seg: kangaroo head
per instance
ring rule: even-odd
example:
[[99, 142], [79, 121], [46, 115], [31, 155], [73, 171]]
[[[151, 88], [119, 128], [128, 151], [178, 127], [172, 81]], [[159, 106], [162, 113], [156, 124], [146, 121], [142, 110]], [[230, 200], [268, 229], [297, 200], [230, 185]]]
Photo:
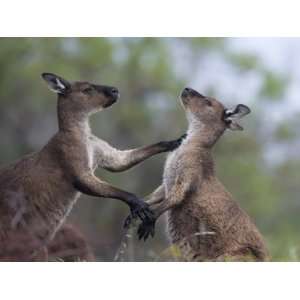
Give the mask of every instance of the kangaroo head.
[[215, 136], [216, 140], [227, 128], [233, 130], [243, 130], [243, 128], [238, 124], [238, 120], [244, 116], [250, 113], [250, 109], [246, 106], [242, 104], [239, 104], [235, 107], [231, 109], [226, 109], [222, 103], [217, 100], [213, 98], [204, 96], [195, 90], [189, 88], [185, 88], [181, 94], [181, 101], [184, 108], [186, 112], [190, 125], [194, 128], [200, 128], [205, 129], [203, 131]]
[[110, 106], [118, 100], [119, 96], [119, 92], [117, 88], [103, 85], [98, 85], [87, 82], [70, 82], [63, 78], [54, 74], [50, 73], [44, 73], [40, 76], [47, 82], [49, 89], [58, 94], [58, 101], [62, 103], [64, 108], [75, 113], [77, 112], [89, 114], [99, 111], [105, 108]]

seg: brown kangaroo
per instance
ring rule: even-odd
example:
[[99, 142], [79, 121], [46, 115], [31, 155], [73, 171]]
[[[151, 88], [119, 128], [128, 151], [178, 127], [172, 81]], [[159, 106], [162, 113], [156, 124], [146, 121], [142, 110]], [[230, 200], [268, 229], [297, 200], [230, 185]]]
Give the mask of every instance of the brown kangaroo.
[[[178, 149], [169, 155], [165, 165], [163, 183], [149, 198], [148, 203], [155, 214], [156, 219], [167, 210], [168, 212], [168, 231], [173, 244], [179, 249], [182, 260], [193, 261], [253, 260], [264, 261], [268, 259], [268, 253], [263, 238], [248, 216], [233, 199], [231, 195], [217, 178], [215, 174], [214, 163], [211, 151], [215, 144], [227, 128], [233, 130], [243, 130], [236, 120], [251, 112], [249, 108], [244, 105], [240, 104], [231, 110], [227, 109], [216, 99], [204, 96], [192, 89], [186, 87], [181, 94], [181, 101], [186, 113], [189, 124], [187, 137]], [[149, 235], [154, 235], [154, 225], [145, 221], [139, 226], [138, 233], [140, 238], [147, 239]]]
[[126, 170], [156, 154], [172, 150], [179, 146], [180, 140], [168, 142], [162, 142], [132, 150], [121, 151], [114, 148], [104, 141], [92, 134], [88, 123], [90, 115], [111, 106], [119, 97], [119, 90], [114, 87], [93, 84], [88, 82], [75, 82], [71, 83], [59, 76], [49, 73], [43, 73], [42, 76], [52, 91], [58, 94], [57, 109], [59, 130], [40, 151], [27, 155], [18, 161], [0, 170], [0, 248], [11, 231], [27, 232], [39, 238], [42, 246], [51, 240], [66, 218], [81, 193], [102, 198], [113, 198], [123, 201], [130, 207], [132, 217], [138, 217], [143, 220], [151, 221], [153, 216], [146, 203], [133, 194], [113, 186], [102, 180], [94, 175], [95, 169], [99, 167], [115, 172]]

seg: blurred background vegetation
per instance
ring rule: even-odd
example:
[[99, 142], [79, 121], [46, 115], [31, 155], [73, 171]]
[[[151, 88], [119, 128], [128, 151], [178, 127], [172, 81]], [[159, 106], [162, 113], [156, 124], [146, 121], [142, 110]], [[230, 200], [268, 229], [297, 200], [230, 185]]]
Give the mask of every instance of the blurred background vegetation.
[[[191, 86], [208, 95], [215, 96], [227, 106], [243, 103], [251, 106], [252, 112], [243, 123], [245, 130], [241, 132], [226, 132], [215, 148], [218, 176], [244, 209], [252, 216], [265, 237], [274, 261], [300, 261], [300, 203], [298, 195], [300, 191], [300, 139], [298, 130], [300, 123], [300, 102], [297, 98], [300, 93], [299, 56], [300, 40], [295, 39], [149, 38], [0, 38], [0, 164], [4, 165], [27, 153], [40, 149], [57, 130], [56, 111], [56, 96], [50, 92], [40, 78], [41, 72], [53, 72], [71, 80], [84, 80], [117, 86], [121, 92], [121, 100], [109, 109], [94, 116], [91, 121], [94, 133], [120, 149], [132, 148], [158, 141], [176, 138], [186, 130], [186, 120], [178, 100], [178, 95], [183, 87]], [[129, 209], [119, 201], [82, 196], [71, 213], [68, 221], [76, 225], [85, 233], [99, 261], [112, 261], [123, 237], [122, 225]], [[142, 196], [147, 195], [160, 184], [165, 155], [161, 154], [126, 172], [113, 174], [102, 170], [97, 171], [98, 175], [117, 186]], [[170, 246], [165, 231], [164, 218], [158, 224], [155, 238], [144, 243], [131, 238], [123, 260], [146, 261], [161, 260]]]

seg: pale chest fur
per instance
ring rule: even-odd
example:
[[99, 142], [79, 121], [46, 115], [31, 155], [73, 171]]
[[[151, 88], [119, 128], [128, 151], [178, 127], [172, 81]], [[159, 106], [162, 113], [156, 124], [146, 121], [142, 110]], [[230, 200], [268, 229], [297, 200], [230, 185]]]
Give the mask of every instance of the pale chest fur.
[[92, 136], [90, 136], [86, 138], [86, 152], [88, 164], [88, 167], [92, 170], [94, 170], [96, 167], [95, 150], [96, 144]]
[[171, 153], [169, 155], [166, 161], [164, 169], [163, 178], [163, 183], [165, 188], [165, 192], [167, 196], [168, 195], [170, 190], [171, 190], [175, 183], [177, 174], [180, 167], [181, 161], [183, 157], [182, 153], [179, 148]]
[[[92, 134], [91, 130], [89, 126], [88, 122], [83, 122], [85, 123], [81, 124], [80, 131], [80, 141], [81, 147], [84, 147], [85, 151], [85, 158], [89, 169], [93, 171], [97, 168], [97, 163], [96, 154], [97, 150], [98, 138]], [[84, 159], [84, 157], [81, 158]]]
[[97, 167], [104, 167], [111, 164], [112, 160], [118, 157], [118, 151], [114, 148], [109, 145], [106, 141], [102, 140], [97, 137], [93, 135], [89, 135], [88, 139], [86, 143], [86, 152], [87, 154], [89, 167], [91, 168], [94, 172]]

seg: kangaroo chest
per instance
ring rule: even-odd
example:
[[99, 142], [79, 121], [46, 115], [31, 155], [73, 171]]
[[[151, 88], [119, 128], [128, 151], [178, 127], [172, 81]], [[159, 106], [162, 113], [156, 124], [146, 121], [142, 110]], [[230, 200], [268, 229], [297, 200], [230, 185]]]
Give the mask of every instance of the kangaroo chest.
[[166, 195], [170, 191], [172, 187], [175, 183], [177, 174], [180, 167], [180, 161], [182, 158], [182, 156], [178, 150], [176, 150], [169, 155], [166, 161], [163, 176], [163, 183], [165, 187], [166, 191]]

